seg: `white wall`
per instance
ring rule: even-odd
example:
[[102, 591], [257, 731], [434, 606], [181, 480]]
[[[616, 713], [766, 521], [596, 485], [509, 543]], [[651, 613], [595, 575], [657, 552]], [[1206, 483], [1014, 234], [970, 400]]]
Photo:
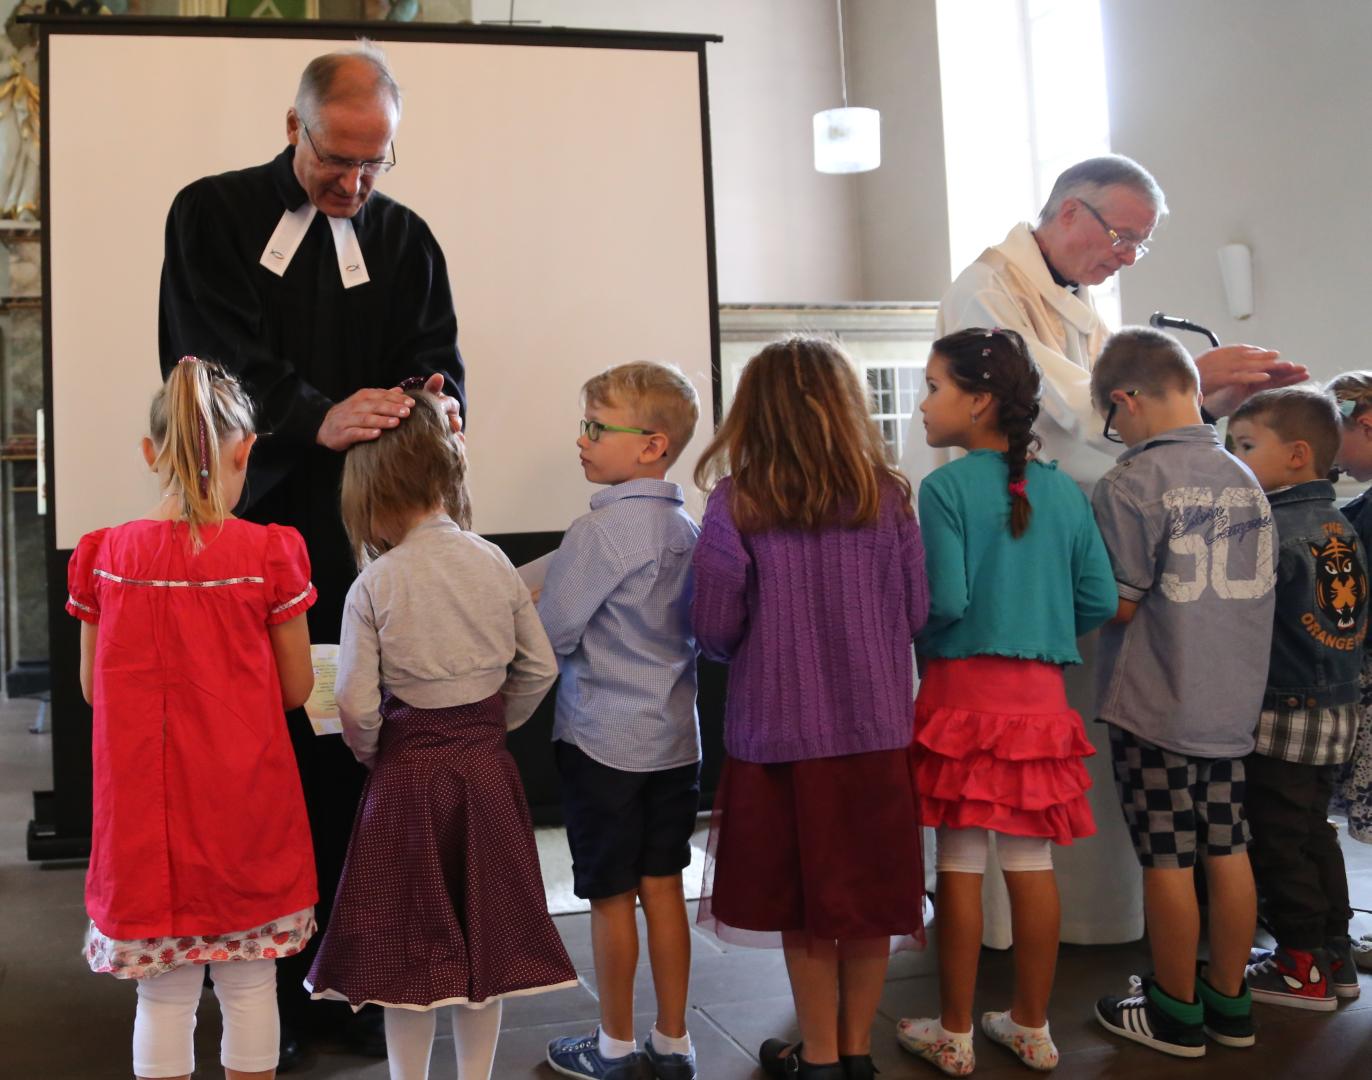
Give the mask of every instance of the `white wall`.
[[857, 177], [862, 300], [938, 300], [950, 280], [947, 199], [935, 0], [850, 0], [845, 4], [850, 104], [880, 109], [882, 126], [882, 167]]
[[[1372, 5], [1365, 0], [1326, 0], [1318, 4], [1293, 4], [1283, 0], [1149, 0], [1102, 0], [1113, 147], [1142, 161], [1162, 183], [1172, 211], [1147, 259], [1123, 275], [1125, 321], [1142, 323], [1155, 308], [1190, 316], [1230, 342], [1247, 341], [1279, 347], [1288, 358], [1309, 364], [1320, 379], [1352, 367], [1372, 367], [1362, 339], [1372, 275], [1372, 143], [1368, 126], [1372, 97], [1372, 71], [1366, 60], [1372, 37]], [[1243, 323], [1229, 318], [1216, 259], [1217, 247], [1236, 240], [1250, 244], [1254, 255], [1255, 314]], [[1203, 339], [1182, 335], [1188, 347], [1203, 347]]]
[[[837, 105], [841, 97], [835, 10], [833, 0], [517, 0], [515, 19], [539, 19], [544, 25], [721, 34], [725, 41], [707, 46], [720, 302], [819, 302], [863, 299], [856, 178], [819, 175], [813, 168], [811, 117], [817, 111]], [[473, 0], [473, 17], [476, 21], [505, 19], [509, 0]]]

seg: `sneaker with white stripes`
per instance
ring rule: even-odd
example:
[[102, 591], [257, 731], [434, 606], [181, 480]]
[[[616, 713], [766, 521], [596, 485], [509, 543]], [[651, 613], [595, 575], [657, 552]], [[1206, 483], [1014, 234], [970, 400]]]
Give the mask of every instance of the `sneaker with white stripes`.
[[1195, 1022], [1188, 1022], [1175, 1018], [1157, 1003], [1157, 997], [1167, 998], [1151, 977], [1131, 976], [1129, 981], [1130, 993], [1124, 997], [1106, 996], [1098, 1000], [1094, 1011], [1098, 1022], [1107, 1029], [1123, 1037], [1177, 1057], [1193, 1058], [1205, 1056], [1206, 1050], [1203, 1022], [1203, 1008], [1199, 1002], [1174, 1004], [1196, 1012]]

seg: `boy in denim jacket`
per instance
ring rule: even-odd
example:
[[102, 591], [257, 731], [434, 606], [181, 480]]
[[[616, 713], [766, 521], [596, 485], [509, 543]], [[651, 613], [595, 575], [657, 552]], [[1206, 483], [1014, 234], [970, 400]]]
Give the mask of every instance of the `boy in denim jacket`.
[[1339, 770], [1353, 752], [1358, 720], [1359, 674], [1367, 622], [1367, 576], [1357, 532], [1334, 504], [1334, 487], [1326, 478], [1340, 444], [1341, 420], [1333, 396], [1311, 388], [1293, 387], [1257, 393], [1232, 415], [1229, 429], [1237, 455], [1249, 465], [1266, 491], [1277, 528], [1279, 551], [1276, 610], [1269, 672], [1254, 752], [1246, 761], [1246, 809], [1252, 835], [1250, 856], [1264, 913], [1279, 947], [1248, 968], [1247, 979], [1255, 1000], [1320, 1011], [1336, 1009], [1338, 997], [1357, 998], [1359, 989], [1348, 931], [1351, 916], [1345, 867], [1336, 832], [1326, 819]]

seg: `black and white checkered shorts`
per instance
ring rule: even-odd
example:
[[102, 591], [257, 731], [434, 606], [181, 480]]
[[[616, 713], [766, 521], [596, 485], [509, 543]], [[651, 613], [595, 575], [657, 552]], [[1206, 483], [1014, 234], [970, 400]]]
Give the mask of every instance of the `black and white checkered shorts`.
[[1127, 824], [1142, 867], [1185, 868], [1194, 866], [1199, 852], [1216, 857], [1247, 851], [1249, 832], [1244, 810], [1245, 778], [1243, 759], [1215, 759], [1192, 757], [1156, 746], [1110, 723], [1109, 728], [1116, 785]]

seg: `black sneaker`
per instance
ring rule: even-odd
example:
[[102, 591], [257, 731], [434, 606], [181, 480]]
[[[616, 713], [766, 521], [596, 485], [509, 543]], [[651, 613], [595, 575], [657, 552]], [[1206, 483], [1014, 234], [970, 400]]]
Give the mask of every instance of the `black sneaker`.
[[1162, 994], [1151, 977], [1130, 976], [1130, 994], [1122, 997], [1108, 996], [1099, 999], [1095, 1008], [1096, 1018], [1102, 1026], [1120, 1036], [1174, 1056], [1188, 1058], [1203, 1057], [1206, 1052], [1205, 1035], [1201, 1017], [1204, 1011], [1199, 1003], [1193, 1005], [1198, 1017], [1195, 1023], [1189, 1023], [1173, 1018], [1153, 1001], [1153, 994]]
[[[1256, 1040], [1251, 1004], [1252, 1000], [1246, 981], [1241, 984], [1241, 993], [1235, 998], [1231, 998], [1214, 989], [1206, 980], [1207, 967], [1199, 964], [1196, 984], [1196, 993], [1204, 1008], [1203, 1030], [1206, 1036], [1221, 1045], [1237, 1048], [1245, 1048], [1253, 1046]], [[1247, 1006], [1245, 1011], [1235, 1013], [1236, 1003], [1241, 1002]]]
[[1360, 992], [1358, 972], [1353, 943], [1349, 937], [1345, 936], [1326, 942], [1325, 951], [1329, 958], [1330, 974], [1329, 978], [1330, 986], [1337, 998], [1348, 1000], [1359, 998]]

